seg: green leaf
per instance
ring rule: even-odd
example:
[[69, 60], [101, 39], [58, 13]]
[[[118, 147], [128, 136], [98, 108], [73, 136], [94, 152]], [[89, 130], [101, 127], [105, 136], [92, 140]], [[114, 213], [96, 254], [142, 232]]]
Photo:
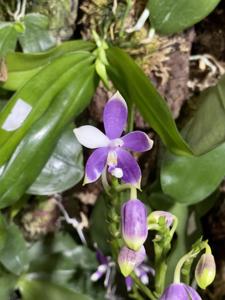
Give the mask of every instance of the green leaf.
[[5, 244], [3, 248], [0, 252], [0, 261], [5, 268], [9, 271], [16, 275], [19, 275], [26, 270], [27, 270], [28, 266], [28, 255], [25, 241], [20, 231], [17, 226], [13, 224], [9, 224], [6, 229], [6, 239]]
[[28, 14], [24, 17], [24, 21], [26, 29], [24, 33], [24, 34], [19, 37], [19, 41], [23, 49], [23, 52], [27, 53], [28, 52], [40, 52], [48, 49], [52, 47], [56, 44], [56, 42], [55, 38], [51, 35], [49, 31], [48, 32], [49, 22], [48, 17], [45, 16], [38, 13], [31, 13], [33, 14]]
[[75, 242], [68, 234], [59, 233], [53, 236], [49, 236], [41, 241], [36, 242], [29, 250], [29, 256], [30, 262], [29, 273], [36, 274], [35, 276], [41, 279], [44, 278], [48, 278], [56, 282], [64, 283], [73, 276], [76, 269], [89, 270], [93, 271], [97, 268], [97, 264], [95, 252], [91, 251], [86, 247], [77, 245]]
[[0, 213], [0, 250], [2, 250], [4, 248], [6, 240], [6, 223], [4, 218]]
[[74, 292], [74, 291], [63, 286], [58, 285], [53, 283], [39, 280], [36, 280], [32, 281], [27, 279], [28, 280], [21, 280], [18, 284], [18, 286], [22, 295], [22, 299], [25, 300], [43, 299], [46, 300], [60, 300], [64, 299], [69, 300], [91, 300], [91, 298], [85, 295], [78, 293]]
[[72, 126], [71, 126], [65, 130], [65, 131], [58, 142], [56, 147], [53, 153], [45, 166], [36, 180], [29, 189], [28, 193], [32, 194], [41, 195], [47, 195], [62, 192], [69, 189], [80, 181], [83, 176], [83, 161], [82, 148], [74, 135], [72, 130]]
[[171, 196], [177, 202], [189, 204], [193, 204], [203, 200], [213, 192], [218, 186], [222, 180], [225, 174], [225, 142], [223, 144], [203, 155], [198, 157], [181, 157], [168, 154], [165, 157], [162, 164], [161, 173], [161, 183], [163, 192]]
[[[183, 130], [184, 135], [192, 147], [195, 153], [201, 153], [211, 149], [209, 152], [197, 157], [179, 157], [167, 153], [164, 158], [161, 170], [161, 184], [164, 192], [172, 197], [175, 201], [188, 204], [198, 203], [210, 195], [218, 186], [223, 179], [225, 174], [225, 125], [224, 121], [225, 115], [225, 76], [223, 76], [217, 86], [208, 89], [202, 93], [194, 102], [198, 104], [195, 112]], [[215, 148], [214, 148], [217, 144], [221, 144]]]
[[18, 277], [14, 275], [9, 273], [1, 267], [0, 268], [0, 299], [5, 300], [6, 300], [10, 299], [10, 295], [13, 290], [14, 290], [16, 283], [18, 279]]
[[148, 122], [153, 129], [158, 133], [164, 144], [168, 147], [171, 152], [181, 155], [190, 155], [191, 151], [188, 146], [179, 133], [168, 107], [164, 99], [159, 94], [148, 78], [132, 59], [122, 50], [118, 48], [109, 48], [107, 51], [107, 57], [109, 61], [109, 66], [108, 68], [109, 76], [115, 86], [121, 93], [127, 101], [132, 101], [140, 111], [146, 122]]
[[54, 235], [51, 235], [33, 244], [29, 250], [30, 265], [27, 277], [36, 278], [34, 279], [49, 281], [56, 284], [60, 284], [64, 286], [72, 288], [74, 291], [91, 295], [96, 295], [105, 291], [101, 287], [99, 291], [99, 286], [90, 281], [90, 276], [98, 268], [98, 264], [95, 251], [92, 251], [85, 246], [77, 245], [70, 235], [60, 232]]
[[8, 206], [17, 201], [22, 197], [25, 192], [38, 176], [46, 163], [66, 126], [88, 105], [95, 90], [98, 81], [96, 77], [94, 66], [89, 66], [91, 67], [84, 68], [71, 80], [57, 96], [54, 100], [50, 108], [32, 127], [19, 145], [5, 168], [0, 178], [0, 206], [3, 207]]
[[3, 57], [5, 57], [7, 53], [14, 51], [16, 46], [17, 38], [19, 34], [17, 30], [15, 28], [13, 23], [7, 22], [0, 22], [0, 58]]
[[185, 139], [188, 141], [195, 154], [201, 154], [213, 149], [214, 148], [225, 141], [225, 79], [224, 75], [217, 84], [216, 86], [209, 88], [201, 93], [200, 95], [193, 100], [193, 103], [196, 103], [195, 112], [194, 114], [185, 127], [184, 132]]
[[149, 0], [147, 5], [150, 11], [150, 20], [153, 27], [159, 32], [165, 34], [170, 34], [174, 33], [179, 32], [195, 24], [206, 17], [216, 7], [220, 0], [187, 0]]
[[[65, 89], [67, 85], [71, 84], [71, 81], [75, 79], [78, 73], [89, 67], [94, 58], [89, 52], [83, 51], [77, 51], [58, 58], [46, 66], [37, 74], [32, 78], [20, 89], [15, 93], [0, 114], [0, 146], [0, 165], [7, 161], [18, 143], [24, 136], [31, 126], [33, 124], [39, 119], [58, 96], [59, 93]], [[21, 104], [25, 106], [21, 111], [21, 117], [26, 118], [19, 122], [18, 121], [15, 113], [10, 113], [14, 110], [21, 109]], [[57, 114], [58, 116], [61, 110], [58, 110]], [[2, 125], [6, 123], [6, 128]], [[76, 81], [80, 81], [80, 77]], [[10, 121], [14, 120], [14, 124]], [[8, 121], [10, 125], [7, 125]]]

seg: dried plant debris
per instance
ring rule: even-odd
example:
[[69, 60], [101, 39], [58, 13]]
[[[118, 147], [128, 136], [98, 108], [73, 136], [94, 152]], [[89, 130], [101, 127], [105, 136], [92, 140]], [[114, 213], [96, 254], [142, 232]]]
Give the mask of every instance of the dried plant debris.
[[35, 240], [40, 238], [48, 233], [53, 232], [57, 230], [59, 224], [58, 221], [60, 213], [54, 198], [51, 198], [44, 201], [40, 201], [38, 204], [28, 208], [26, 212], [23, 215], [21, 221], [24, 232], [25, 237], [29, 240]]

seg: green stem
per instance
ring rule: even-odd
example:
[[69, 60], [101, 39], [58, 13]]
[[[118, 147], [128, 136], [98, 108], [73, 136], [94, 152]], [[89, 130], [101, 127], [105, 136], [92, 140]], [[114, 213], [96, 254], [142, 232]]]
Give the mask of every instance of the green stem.
[[137, 191], [136, 187], [132, 186], [130, 188], [130, 199], [137, 199]]
[[110, 186], [107, 179], [107, 166], [105, 166], [104, 170], [103, 170], [101, 178], [103, 187], [105, 191], [108, 196], [112, 197], [111, 193], [110, 192], [111, 187]]
[[149, 299], [153, 300], [157, 300], [157, 299], [148, 287], [144, 285], [134, 273], [132, 273], [131, 276], [133, 280], [135, 283], [139, 288], [148, 298]]
[[188, 254], [184, 255], [178, 262], [175, 269], [174, 276], [174, 283], [180, 283], [181, 269], [186, 260], [189, 258], [190, 254], [189, 252]]
[[154, 242], [155, 261], [155, 294], [159, 296], [161, 295], [164, 289], [165, 283], [166, 273], [167, 269], [166, 256], [167, 251], [164, 252], [164, 250], [162, 247], [162, 245], [160, 245], [156, 242]]

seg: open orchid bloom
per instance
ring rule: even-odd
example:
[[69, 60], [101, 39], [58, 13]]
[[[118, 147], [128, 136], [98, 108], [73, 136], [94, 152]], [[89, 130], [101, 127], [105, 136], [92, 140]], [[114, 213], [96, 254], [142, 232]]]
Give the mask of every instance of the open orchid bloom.
[[103, 119], [105, 131], [105, 134], [93, 126], [87, 125], [74, 129], [74, 132], [79, 142], [84, 146], [91, 149], [96, 149], [89, 158], [86, 165], [84, 183], [90, 183], [96, 181], [101, 175], [105, 167], [107, 167], [109, 172], [114, 176], [121, 179], [126, 183], [130, 184], [138, 188], [140, 187], [141, 173], [139, 166], [134, 158], [127, 150], [139, 152], [144, 152], [150, 150], [153, 145], [153, 141], [144, 132], [138, 131], [134, 131], [122, 136], [121, 136], [126, 124], [128, 112], [126, 102], [118, 91], [107, 103], [104, 110]]

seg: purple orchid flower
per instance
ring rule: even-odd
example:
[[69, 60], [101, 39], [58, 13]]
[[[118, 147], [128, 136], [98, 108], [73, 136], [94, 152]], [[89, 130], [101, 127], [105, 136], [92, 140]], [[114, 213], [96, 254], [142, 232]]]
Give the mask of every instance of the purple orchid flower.
[[191, 287], [185, 284], [181, 283], [172, 283], [174, 284], [170, 284], [164, 292], [160, 299], [161, 300], [172, 300], [170, 299], [177, 300], [202, 300], [198, 293]]
[[126, 102], [118, 91], [107, 103], [104, 109], [103, 117], [103, 121], [106, 135], [98, 129], [89, 125], [82, 126], [73, 130], [79, 142], [84, 146], [91, 149], [96, 149], [89, 158], [86, 165], [84, 183], [90, 183], [96, 181], [101, 175], [105, 167], [108, 167], [108, 171], [114, 176], [121, 179], [126, 183], [130, 184], [138, 188], [140, 187], [141, 171], [136, 161], [127, 150], [138, 152], [144, 152], [150, 150], [153, 145], [153, 141], [144, 132], [136, 131], [131, 132], [121, 137], [123, 131], [127, 121], [128, 112]]
[[[136, 275], [144, 285], [148, 285], [149, 283], [149, 275], [155, 276], [155, 272], [154, 269], [147, 265], [143, 263], [137, 267], [134, 268], [134, 272]], [[132, 289], [134, 283], [132, 278], [130, 277], [132, 276], [129, 276], [125, 278], [126, 287], [128, 292], [130, 292]]]
[[105, 276], [104, 282], [104, 286], [107, 287], [110, 285], [110, 275], [112, 271], [112, 267], [113, 269], [115, 267], [115, 263], [112, 261], [111, 257], [107, 257], [103, 255], [103, 253], [99, 250], [97, 248], [96, 257], [99, 263], [99, 265], [96, 271], [90, 276], [91, 281], [95, 282], [99, 280], [104, 276]]

